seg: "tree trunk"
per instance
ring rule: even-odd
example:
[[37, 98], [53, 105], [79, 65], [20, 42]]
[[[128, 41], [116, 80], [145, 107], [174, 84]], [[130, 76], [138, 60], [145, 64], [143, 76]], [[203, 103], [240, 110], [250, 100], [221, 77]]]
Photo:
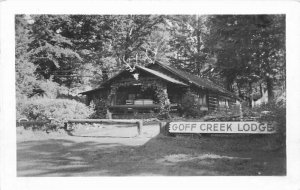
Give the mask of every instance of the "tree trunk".
[[[235, 81], [236, 77], [236, 75], [234, 74], [229, 75], [225, 74], [227, 75], [223, 76], [223, 80], [224, 79], [222, 83], [227, 90], [232, 92], [233, 90], [233, 85]], [[236, 82], [236, 83], [239, 89], [239, 85], [237, 81]]]
[[226, 77], [224, 83], [225, 83], [225, 87], [227, 90], [232, 92], [232, 86], [234, 82], [232, 78]]
[[271, 78], [267, 77], [266, 80], [267, 89], [268, 95], [268, 102], [270, 102], [274, 100], [274, 93], [273, 91], [274, 87], [273, 80]]
[[263, 96], [263, 92], [262, 83], [260, 83], [260, 97], [262, 97]]
[[238, 96], [243, 99], [243, 98], [242, 94], [241, 89], [238, 83], [237, 84], [238, 92]]
[[252, 82], [249, 82], [249, 101], [248, 99], [249, 103], [249, 107], [252, 108], [252, 101], [253, 97], [252, 90]]
[[197, 42], [197, 58], [196, 56], [197, 60], [196, 58], [197, 71], [197, 75], [200, 75], [200, 72], [202, 68], [201, 57], [200, 59], [201, 43], [200, 35], [201, 35], [199, 20], [199, 16], [197, 14], [196, 18], [197, 22], [196, 34]]

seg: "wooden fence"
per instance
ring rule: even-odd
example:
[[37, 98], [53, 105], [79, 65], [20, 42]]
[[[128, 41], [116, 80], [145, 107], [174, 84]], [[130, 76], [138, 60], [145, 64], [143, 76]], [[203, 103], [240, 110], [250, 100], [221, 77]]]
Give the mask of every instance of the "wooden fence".
[[50, 124], [51, 122], [51, 120], [44, 120], [30, 121], [26, 119], [20, 119], [16, 121], [16, 125], [17, 127], [24, 126], [25, 128], [31, 126], [35, 126], [33, 127], [39, 126], [43, 126], [47, 124]]
[[[139, 120], [117, 119], [69, 119], [64, 122], [64, 129], [67, 131], [71, 131], [69, 123], [70, 124], [80, 124], [78, 123], [85, 124], [91, 124], [95, 123], [104, 124], [132, 124], [137, 126], [138, 135], [142, 135], [143, 120]], [[16, 125], [17, 127], [24, 126], [24, 128], [33, 127], [39, 127], [43, 126], [47, 124], [51, 124], [51, 121], [54, 119], [44, 120], [34, 121], [30, 121], [26, 119], [21, 119], [16, 121]], [[144, 125], [154, 124], [158, 123], [156, 120], [155, 122], [151, 122]]]
[[66, 131], [71, 130], [68, 128], [68, 124], [75, 123], [84, 123], [82, 124], [91, 123], [97, 123], [104, 124], [102, 123], [109, 124], [133, 124], [137, 125], [138, 136], [142, 134], [143, 121], [141, 120], [131, 120], [113, 119], [68, 119], [64, 124], [64, 128]]

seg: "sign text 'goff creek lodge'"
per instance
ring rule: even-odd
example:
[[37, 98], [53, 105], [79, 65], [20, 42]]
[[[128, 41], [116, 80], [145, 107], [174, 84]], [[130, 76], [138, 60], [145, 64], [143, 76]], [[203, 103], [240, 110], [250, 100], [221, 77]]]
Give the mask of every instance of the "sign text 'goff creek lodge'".
[[252, 121], [250, 122], [170, 122], [169, 128], [169, 132], [174, 133], [249, 133], [264, 134], [268, 134], [275, 133], [276, 131], [275, 125], [271, 123], [261, 123]]

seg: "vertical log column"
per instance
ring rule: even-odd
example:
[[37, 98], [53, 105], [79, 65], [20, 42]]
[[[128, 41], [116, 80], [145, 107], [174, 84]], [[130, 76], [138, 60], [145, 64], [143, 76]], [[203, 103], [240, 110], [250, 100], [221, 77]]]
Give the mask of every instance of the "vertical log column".
[[167, 119], [171, 118], [170, 117], [169, 113], [170, 111], [170, 102], [168, 98], [167, 85], [163, 83], [159, 84], [161, 85], [157, 85], [157, 92], [160, 103], [160, 115], [166, 118]]
[[109, 95], [107, 99], [107, 111], [106, 118], [108, 119], [112, 119], [112, 114], [109, 109], [109, 106], [114, 105], [115, 101], [116, 91], [117, 91], [117, 87], [112, 85], [111, 88]]

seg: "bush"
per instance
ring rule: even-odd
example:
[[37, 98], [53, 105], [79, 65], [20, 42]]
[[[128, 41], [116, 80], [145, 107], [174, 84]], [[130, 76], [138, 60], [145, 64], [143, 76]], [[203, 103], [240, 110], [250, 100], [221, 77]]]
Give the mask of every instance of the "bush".
[[92, 110], [84, 104], [78, 102], [74, 100], [60, 99], [48, 99], [42, 98], [44, 99], [34, 99], [26, 100], [17, 104], [17, 118], [24, 117], [30, 120], [36, 120], [34, 121], [42, 120], [46, 120], [50, 118], [54, 118], [56, 122], [56, 126], [61, 127], [66, 119], [83, 119], [87, 118], [92, 114]]
[[208, 114], [204, 116], [204, 120], [207, 121], [235, 121], [241, 119], [238, 117], [237, 119], [237, 115], [229, 110], [217, 110], [213, 112], [211, 112]]
[[274, 101], [264, 104], [263, 104], [259, 107], [254, 109], [255, 113], [260, 113], [258, 121], [261, 122], [268, 122], [273, 123], [276, 127], [277, 133], [272, 136], [274, 141], [272, 141], [272, 147], [275, 147], [280, 148], [285, 147], [286, 143], [286, 105], [285, 100], [282, 100], [278, 101]]
[[280, 134], [284, 136], [285, 136], [286, 132], [286, 106], [285, 101], [283, 102], [279, 102], [273, 101], [266, 104], [261, 105], [258, 109], [261, 113], [259, 121], [275, 122], [276, 123], [278, 128], [277, 129]]
[[256, 117], [259, 122], [266, 122], [273, 123], [276, 127], [277, 132], [274, 136], [273, 134], [274, 139], [277, 144], [276, 144], [272, 146], [284, 147], [285, 145], [286, 133], [286, 102], [285, 97], [281, 96], [275, 100], [261, 105], [259, 107], [249, 108], [244, 107], [243, 110], [243, 118], [246, 119], [250, 117]]
[[200, 110], [201, 105], [198, 105], [195, 101], [195, 95], [189, 91], [184, 95], [182, 102], [182, 104], [179, 109], [183, 116], [187, 117], [196, 118], [200, 118], [204, 116], [206, 112]]
[[90, 116], [91, 119], [99, 119], [106, 118], [107, 116], [107, 112], [108, 108], [107, 105], [107, 101], [103, 98], [98, 98], [100, 99], [95, 99], [91, 101], [90, 106], [90, 108], [93, 112]]

